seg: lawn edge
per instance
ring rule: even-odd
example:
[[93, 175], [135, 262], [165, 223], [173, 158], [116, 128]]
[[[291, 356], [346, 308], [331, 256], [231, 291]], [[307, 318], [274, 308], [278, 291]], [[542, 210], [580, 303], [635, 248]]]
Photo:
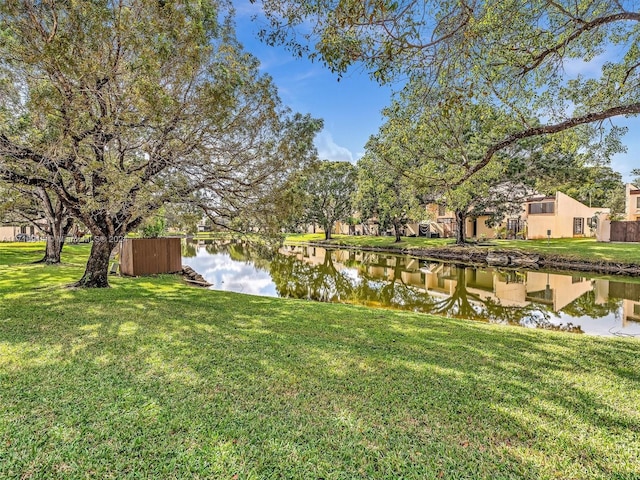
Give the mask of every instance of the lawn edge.
[[451, 245], [440, 247], [398, 247], [353, 245], [342, 243], [338, 240], [313, 241], [285, 240], [286, 245], [303, 245], [333, 249], [346, 249], [409, 255], [422, 259], [444, 260], [471, 266], [498, 266], [512, 268], [571, 270], [594, 273], [640, 277], [640, 263], [600, 260], [592, 260], [577, 256], [546, 254], [538, 252], [529, 252], [514, 248], [491, 248], [487, 246], [483, 248], [473, 244], [457, 245]]

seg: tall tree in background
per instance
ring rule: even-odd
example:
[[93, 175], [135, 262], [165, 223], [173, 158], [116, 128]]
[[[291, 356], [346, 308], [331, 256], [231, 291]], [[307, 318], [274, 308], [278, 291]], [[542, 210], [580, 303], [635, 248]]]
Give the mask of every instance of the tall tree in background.
[[352, 198], [356, 188], [357, 174], [355, 166], [348, 162], [316, 161], [311, 164], [301, 178], [301, 190], [303, 194], [303, 217], [306, 222], [320, 225], [323, 229], [327, 240], [331, 238], [331, 232], [335, 223], [340, 220], [345, 220], [352, 215], [353, 205]]
[[375, 150], [388, 152], [383, 158], [388, 165], [387, 173], [394, 171], [402, 173], [404, 183], [409, 184], [431, 203], [444, 205], [455, 214], [456, 234], [456, 243], [465, 244], [465, 226], [467, 217], [484, 215], [488, 212], [501, 217], [513, 208], [519, 209], [522, 200], [533, 191], [526, 183], [524, 173], [513, 168], [513, 160], [527, 158], [526, 167], [534, 163], [531, 157], [535, 154], [520, 144], [494, 156], [489, 164], [470, 177], [466, 174], [483, 161], [483, 153], [488, 146], [510, 128], [512, 121], [489, 103], [471, 102], [452, 105], [445, 108], [438, 104], [439, 96], [417, 79], [412, 79], [384, 112], [387, 120], [380, 129]]
[[589, 206], [610, 208], [612, 213], [622, 213], [624, 209], [624, 185], [621, 174], [612, 170], [610, 166], [594, 165], [588, 165], [588, 159], [582, 159], [580, 155], [565, 156], [567, 162], [558, 161], [552, 165], [552, 171], [542, 172], [535, 183], [536, 189], [541, 193], [549, 195], [555, 194], [556, 191], [560, 191]]
[[424, 204], [421, 200], [420, 190], [416, 188], [416, 183], [402, 173], [411, 168], [410, 164], [417, 165], [417, 160], [403, 155], [398, 146], [392, 142], [386, 143], [380, 137], [372, 137], [367, 144], [365, 154], [357, 163], [358, 175], [355, 205], [362, 218], [377, 218], [383, 228], [393, 228], [396, 243], [401, 241], [401, 228], [410, 221], [422, 220], [426, 215]]
[[289, 218], [291, 208], [296, 206], [296, 200], [291, 197], [291, 186], [297, 183], [298, 174], [304, 171], [312, 162], [317, 160], [317, 151], [313, 143], [314, 136], [323, 128], [323, 120], [297, 113], [282, 121], [283, 129], [286, 133], [285, 141], [281, 141], [274, 152], [283, 162], [279, 163], [277, 168], [250, 189], [230, 190], [229, 185], [223, 183], [219, 189], [210, 188], [197, 192], [192, 203], [200, 207], [213, 225], [237, 231], [260, 233], [272, 237], [278, 236]]
[[109, 255], [118, 240], [164, 204], [200, 192], [214, 211], [240, 211], [245, 198], [251, 203], [265, 191], [264, 185], [277, 180], [298, 161], [288, 154], [312, 146], [312, 138], [300, 138], [300, 133], [314, 130], [299, 127], [311, 120], [307, 117], [292, 117], [282, 107], [270, 78], [260, 75], [257, 61], [241, 50], [229, 21], [220, 22], [228, 4], [211, 0], [66, 2], [51, 0], [39, 2], [8, 0], [0, 3], [0, 179], [19, 185], [45, 189], [58, 197], [68, 213], [82, 221], [95, 238], [85, 272], [77, 286], [108, 287], [107, 275]]
[[[629, 0], [595, 0], [585, 1], [563, 0], [523, 0], [505, 1], [463, 0], [453, 2], [446, 0], [375, 0], [364, 2], [357, 0], [253, 0], [262, 4], [268, 24], [260, 34], [269, 44], [284, 44], [297, 54], [322, 59], [334, 72], [343, 73], [352, 65], [362, 65], [381, 83], [417, 78], [440, 92], [439, 104], [443, 109], [466, 103], [489, 102], [503, 114], [514, 120], [502, 133], [483, 146], [480, 159], [457, 181], [462, 182], [491, 165], [494, 155], [526, 138], [562, 132], [589, 123], [600, 129], [603, 120], [622, 115], [640, 114], [640, 49], [638, 45], [638, 25], [640, 18], [637, 2]], [[588, 67], [591, 73], [583, 76], [581, 67]]]
[[61, 253], [67, 236], [74, 225], [74, 221], [64, 204], [58, 197], [42, 187], [33, 187], [18, 185], [6, 185], [0, 189], [0, 218], [8, 217], [18, 222], [31, 224], [46, 240], [44, 257], [39, 262], [49, 264], [58, 264], [61, 260]]
[[[445, 206], [455, 214], [456, 240], [459, 245], [465, 242], [466, 219], [488, 215], [490, 223], [499, 223], [507, 216], [516, 216], [521, 213], [522, 202], [537, 189], [544, 189], [580, 175], [571, 185], [579, 184], [586, 192], [588, 185], [592, 186], [592, 196], [599, 192], [603, 198], [612, 188], [609, 184], [602, 184], [598, 191], [591, 182], [585, 182], [589, 172], [612, 172], [608, 167], [595, 167], [600, 162], [607, 162], [611, 154], [617, 152], [618, 141], [611, 141], [603, 147], [594, 141], [594, 129], [584, 125], [554, 136], [524, 138], [499, 151], [485, 164], [485, 151], [520, 122], [498, 109], [491, 101], [468, 100], [450, 104], [441, 104], [440, 99], [447, 94], [426, 83], [414, 76], [395, 97], [390, 107], [383, 110], [386, 118], [374, 145], [376, 153], [387, 152], [381, 157], [388, 166], [383, 172], [385, 176], [402, 174], [402, 182], [410, 185], [433, 203]], [[590, 158], [595, 158], [594, 168], [587, 168]], [[610, 140], [618, 140], [613, 134]]]

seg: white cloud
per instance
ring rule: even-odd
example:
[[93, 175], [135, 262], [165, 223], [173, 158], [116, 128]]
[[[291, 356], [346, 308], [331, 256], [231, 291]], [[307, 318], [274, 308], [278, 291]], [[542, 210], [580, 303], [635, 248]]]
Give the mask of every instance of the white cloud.
[[587, 62], [581, 59], [575, 58], [571, 58], [564, 61], [563, 64], [564, 71], [569, 75], [573, 77], [578, 75], [582, 75], [588, 78], [597, 78], [601, 76], [602, 72], [602, 67], [607, 61], [611, 61], [612, 59], [609, 53], [605, 53], [595, 56], [594, 58]]
[[350, 150], [335, 143], [330, 132], [324, 130], [315, 138], [315, 145], [318, 151], [319, 157], [320, 159], [324, 159], [332, 161], [345, 161], [354, 162], [354, 156]]
[[256, 15], [261, 15], [263, 11], [261, 4], [258, 2], [253, 3], [247, 0], [236, 0], [233, 4], [237, 17], [250, 17]]
[[294, 81], [297, 82], [303, 81], [308, 79], [317, 77], [326, 73], [325, 71], [316, 67], [312, 67], [314, 68], [309, 69], [305, 72], [302, 72], [298, 74], [294, 77]]

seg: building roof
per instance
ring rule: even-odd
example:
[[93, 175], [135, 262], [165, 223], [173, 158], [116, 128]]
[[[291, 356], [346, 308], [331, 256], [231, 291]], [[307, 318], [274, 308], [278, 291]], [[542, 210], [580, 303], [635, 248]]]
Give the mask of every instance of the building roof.
[[534, 202], [536, 202], [548, 200], [554, 200], [557, 198], [554, 196], [542, 196], [538, 197], [532, 197], [526, 200], [527, 203]]

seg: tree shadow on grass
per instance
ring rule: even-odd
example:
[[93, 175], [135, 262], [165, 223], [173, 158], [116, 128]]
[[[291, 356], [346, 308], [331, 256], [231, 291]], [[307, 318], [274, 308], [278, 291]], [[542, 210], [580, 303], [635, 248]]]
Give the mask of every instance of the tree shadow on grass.
[[0, 475], [19, 476], [31, 470], [41, 477], [92, 472], [93, 476], [126, 476], [138, 471], [150, 476], [217, 476], [310, 478], [633, 478], [640, 475], [635, 459], [640, 448], [639, 394], [640, 342], [630, 340], [604, 339], [499, 327], [413, 314], [205, 291], [182, 285], [173, 277], [163, 276], [152, 279], [115, 279], [110, 290], [29, 291], [15, 298], [4, 298], [0, 310], [0, 382], [0, 402], [7, 407], [0, 421]]

